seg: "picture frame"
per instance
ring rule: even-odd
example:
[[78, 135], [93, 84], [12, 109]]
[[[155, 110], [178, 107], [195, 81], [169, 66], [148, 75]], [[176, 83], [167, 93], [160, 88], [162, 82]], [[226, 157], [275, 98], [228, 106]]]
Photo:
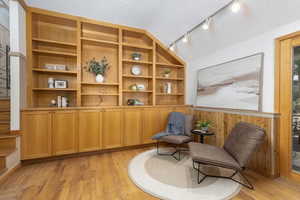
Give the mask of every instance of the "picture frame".
[[68, 88], [68, 81], [66, 80], [54, 80], [54, 88], [62, 88], [60, 89]]

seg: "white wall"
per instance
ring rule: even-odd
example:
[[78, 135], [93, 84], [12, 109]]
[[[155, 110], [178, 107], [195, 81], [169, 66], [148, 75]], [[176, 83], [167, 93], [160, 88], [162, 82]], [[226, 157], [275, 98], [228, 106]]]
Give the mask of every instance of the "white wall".
[[[4, 8], [0, 8], [0, 25], [4, 26], [6, 29], [9, 29], [9, 13], [8, 9]], [[7, 3], [8, 6], [8, 0], [4, 1]]]
[[21, 93], [20, 88], [26, 83], [21, 83], [22, 76], [21, 71], [21, 66], [23, 65], [24, 59], [26, 55], [26, 13], [22, 6], [16, 1], [10, 1], [10, 42], [11, 52], [17, 53], [22, 56], [10, 56], [11, 68], [11, 130], [20, 130], [20, 117]]
[[[298, 10], [300, 1], [291, 0], [283, 1], [275, 1], [271, 4], [270, 0], [243, 0], [248, 10], [243, 9], [240, 13], [234, 16], [230, 11], [226, 11], [217, 16], [214, 21], [214, 25], [210, 31], [206, 31], [199, 29], [192, 34], [190, 44], [178, 43], [177, 53], [187, 61], [188, 68], [187, 79], [187, 97], [186, 102], [189, 104], [194, 104], [196, 93], [196, 73], [198, 69], [218, 64], [257, 53], [262, 52], [265, 54], [263, 77], [263, 89], [262, 93], [263, 97], [262, 108], [264, 112], [273, 112], [274, 102], [274, 96], [275, 42], [276, 38], [293, 32], [300, 31], [300, 12], [294, 12], [296, 7]], [[281, 24], [274, 24], [274, 21], [281, 21]], [[280, 7], [282, 12], [276, 12]], [[282, 16], [285, 16], [285, 20], [282, 20]], [[245, 13], [247, 10], [247, 16]], [[257, 22], [257, 26], [254, 22]]]

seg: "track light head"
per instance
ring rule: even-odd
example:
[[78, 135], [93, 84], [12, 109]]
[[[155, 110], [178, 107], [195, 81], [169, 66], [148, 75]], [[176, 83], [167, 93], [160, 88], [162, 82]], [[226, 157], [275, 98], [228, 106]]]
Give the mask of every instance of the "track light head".
[[231, 10], [234, 14], [235, 13], [239, 12], [241, 8], [241, 4], [239, 0], [235, 0], [232, 4], [231, 6]]
[[175, 44], [172, 44], [169, 49], [172, 51], [175, 51]]
[[202, 29], [204, 30], [208, 30], [210, 28], [211, 18], [207, 18], [209, 19], [206, 19], [204, 23], [202, 25]]
[[184, 35], [184, 37], [182, 38], [182, 42], [185, 43], [187, 43], [189, 41], [188, 34]]

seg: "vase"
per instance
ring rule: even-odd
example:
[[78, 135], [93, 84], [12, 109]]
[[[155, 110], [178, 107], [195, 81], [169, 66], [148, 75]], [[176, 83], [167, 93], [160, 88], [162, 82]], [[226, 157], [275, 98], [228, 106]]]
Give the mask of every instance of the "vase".
[[99, 83], [103, 83], [104, 81], [104, 76], [100, 74], [96, 75], [96, 82]]

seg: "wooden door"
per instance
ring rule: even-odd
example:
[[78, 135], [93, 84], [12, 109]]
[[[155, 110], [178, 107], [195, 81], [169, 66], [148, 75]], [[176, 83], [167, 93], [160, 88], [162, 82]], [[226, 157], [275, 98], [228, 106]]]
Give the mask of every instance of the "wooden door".
[[76, 111], [58, 111], [53, 113], [53, 154], [56, 155], [61, 155], [74, 153], [78, 152], [78, 142], [77, 115]]
[[22, 132], [21, 144], [22, 148], [22, 160], [38, 158], [47, 157], [51, 156], [51, 146], [52, 142], [51, 137], [52, 130], [51, 123], [51, 114], [48, 112], [22, 112], [22, 122], [21, 126]]
[[103, 148], [108, 149], [112, 148], [121, 147], [123, 146], [123, 139], [122, 135], [124, 131], [122, 125], [122, 110], [118, 109], [112, 109], [110, 110], [105, 110], [103, 113], [103, 128], [102, 132], [103, 144]]
[[142, 139], [142, 143], [145, 144], [151, 143], [156, 142], [150, 138], [157, 133], [158, 133], [162, 130], [161, 129], [160, 112], [158, 108], [145, 108], [143, 111], [143, 126]]
[[138, 145], [142, 143], [142, 113], [140, 109], [127, 109], [129, 110], [124, 110], [124, 114], [123, 112], [124, 118], [124, 146], [129, 146]]
[[78, 123], [79, 127], [78, 129], [79, 133], [79, 152], [82, 152], [93, 151], [101, 149], [101, 131], [102, 123], [101, 116], [102, 118], [101, 112], [97, 111], [80, 111], [79, 114], [79, 119]]
[[276, 67], [275, 86], [276, 84], [275, 93], [275, 112], [280, 113], [279, 126], [279, 139], [278, 137], [279, 145], [279, 169], [280, 175], [284, 177], [300, 181], [300, 171], [292, 170], [292, 153], [293, 155], [292, 148], [293, 143], [292, 136], [293, 131], [292, 128], [292, 122], [294, 118], [295, 114], [295, 109], [293, 112], [293, 101], [296, 101], [293, 97], [293, 92], [295, 84], [299, 85], [298, 80], [294, 80], [294, 62], [293, 64], [294, 56], [294, 50], [296, 47], [300, 48], [300, 33], [288, 35], [276, 40], [276, 60], [277, 64]]

